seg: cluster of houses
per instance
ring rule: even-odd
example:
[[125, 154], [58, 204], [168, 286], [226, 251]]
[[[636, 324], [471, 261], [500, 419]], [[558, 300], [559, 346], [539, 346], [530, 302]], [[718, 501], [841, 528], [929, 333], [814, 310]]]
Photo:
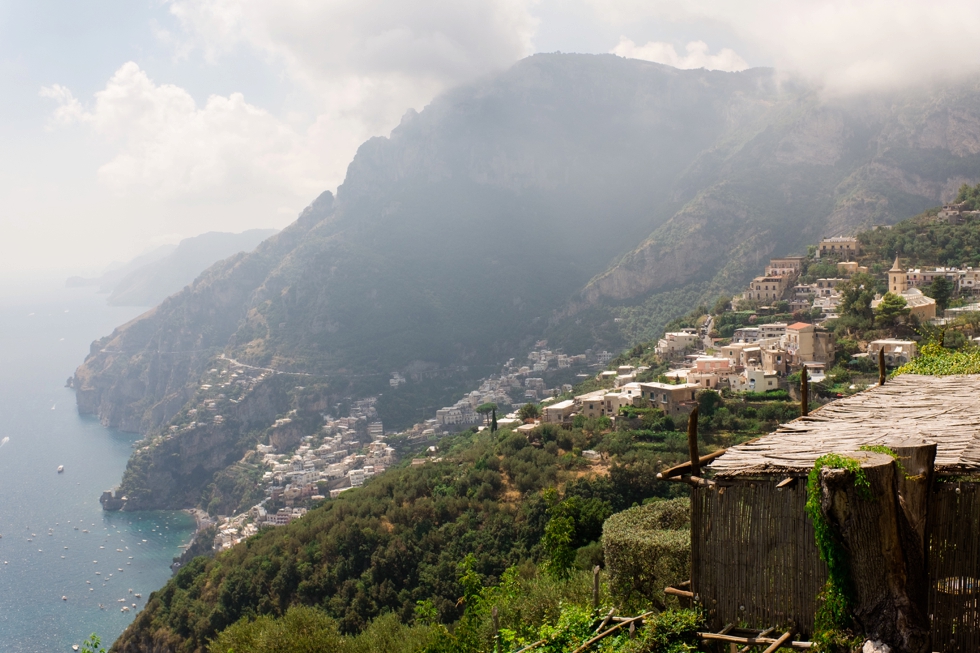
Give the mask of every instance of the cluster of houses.
[[552, 370], [583, 366], [591, 361], [604, 366], [614, 357], [608, 350], [594, 353], [590, 350], [583, 354], [569, 355], [547, 349], [547, 340], [537, 341], [534, 349], [529, 353], [525, 364], [518, 364], [511, 358], [504, 366], [501, 374], [492, 376], [484, 381], [478, 389], [471, 392], [452, 405], [438, 409], [434, 420], [430, 420], [421, 434], [429, 435], [440, 429], [478, 424], [485, 422], [485, 417], [476, 412], [476, 408], [483, 404], [493, 403], [502, 409], [515, 409], [526, 403], [537, 403], [543, 400], [571, 390], [571, 385], [550, 388], [542, 377], [536, 375]]
[[936, 217], [936, 221], [954, 225], [963, 224], [967, 218], [975, 218], [980, 215], [980, 211], [968, 210], [966, 201], [962, 203], [952, 203], [944, 204]]
[[[217, 550], [229, 547], [255, 533], [261, 527], [282, 526], [303, 515], [311, 503], [325, 499], [324, 490], [332, 498], [349, 489], [363, 485], [367, 479], [384, 471], [396, 461], [396, 450], [387, 444], [382, 422], [378, 421], [365, 422], [375, 402], [364, 401], [355, 406], [350, 417], [340, 418], [326, 417], [321, 433], [303, 436], [300, 444], [293, 452], [277, 452], [274, 445], [258, 444], [255, 449], [267, 471], [261, 476], [265, 488], [265, 498], [247, 511], [235, 516], [218, 518], [215, 545]], [[291, 416], [278, 419], [273, 428], [288, 426]], [[366, 446], [361, 442], [364, 432], [372, 438]], [[277, 510], [269, 510], [269, 505], [282, 506]]]
[[[818, 279], [809, 284], [796, 283], [800, 274], [804, 257], [773, 258], [767, 267], [764, 275], [754, 278], [740, 298], [751, 302], [770, 304], [784, 300], [790, 312], [805, 311], [814, 314], [818, 323], [839, 317], [838, 307], [842, 297], [837, 288], [855, 274], [868, 272], [868, 268], [850, 259], [861, 255], [860, 243], [856, 238], [838, 236], [821, 240], [816, 253], [825, 258], [843, 259], [836, 262], [838, 276]], [[953, 289], [961, 295], [980, 295], [980, 270], [969, 267], [964, 269], [952, 268], [916, 269], [900, 267], [898, 257], [888, 272], [888, 291], [903, 298], [912, 316], [923, 322], [936, 319], [936, 301], [922, 293], [921, 288], [929, 285], [939, 276], [949, 280]], [[873, 309], [880, 305], [883, 297], [877, 296], [872, 304]]]
[[[621, 408], [628, 406], [637, 406], [643, 404], [661, 408], [666, 415], [676, 418], [688, 415], [697, 403], [697, 393], [702, 386], [692, 383], [638, 382], [634, 380], [636, 374], [646, 370], [629, 366], [622, 366], [614, 371], [616, 387], [609, 389], [601, 389], [566, 400], [544, 406], [542, 410], [542, 421], [546, 423], [569, 423], [577, 414], [588, 418], [613, 417], [619, 414]], [[601, 372], [600, 377], [609, 375]]]

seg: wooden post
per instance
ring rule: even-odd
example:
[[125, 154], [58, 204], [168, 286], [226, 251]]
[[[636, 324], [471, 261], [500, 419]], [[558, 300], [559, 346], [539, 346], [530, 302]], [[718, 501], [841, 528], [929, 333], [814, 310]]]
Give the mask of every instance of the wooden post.
[[878, 351], [879, 384], [879, 386], [884, 386], [886, 379], [886, 371], [885, 360], [884, 347], [882, 346]]
[[499, 624], [498, 609], [495, 605], [492, 609], [493, 634], [494, 649], [497, 653], [501, 653], [501, 649], [499, 631]]
[[600, 574], [600, 568], [597, 564], [593, 569], [593, 586], [592, 601], [593, 609], [597, 609], [599, 605]]
[[691, 465], [691, 476], [700, 477], [700, 459], [698, 451], [698, 408], [696, 405], [690, 414], [688, 422], [688, 440]]
[[808, 384], [808, 370], [804, 365], [801, 371], [800, 385], [801, 401], [801, 416], [806, 417], [808, 414], [809, 389]]
[[858, 452], [846, 454], [858, 460], [870, 486], [870, 499], [857, 490], [853, 473], [842, 469], [823, 468], [820, 475], [821, 509], [848, 555], [849, 576], [854, 590], [853, 616], [866, 637], [887, 643], [893, 650], [908, 653], [925, 653], [929, 652], [930, 628], [926, 597], [927, 571], [916, 551], [918, 544], [910, 537], [899, 494], [898, 468], [891, 456], [872, 452]]

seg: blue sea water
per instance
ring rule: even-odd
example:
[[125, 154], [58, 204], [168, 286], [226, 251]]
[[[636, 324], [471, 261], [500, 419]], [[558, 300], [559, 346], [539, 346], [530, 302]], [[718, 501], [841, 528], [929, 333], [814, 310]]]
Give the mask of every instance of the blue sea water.
[[66, 651], [95, 631], [107, 645], [114, 640], [145, 604], [151, 592], [160, 588], [170, 576], [169, 563], [193, 534], [193, 518], [182, 512], [104, 513], [98, 500], [102, 491], [118, 483], [137, 436], [103, 428], [95, 418], [78, 416], [73, 393], [64, 383], [85, 356], [92, 341], [139, 314], [144, 309], [111, 307], [92, 288], [68, 289], [54, 279], [46, 283], [0, 282], [0, 443], [0, 478], [0, 651], [15, 653]]

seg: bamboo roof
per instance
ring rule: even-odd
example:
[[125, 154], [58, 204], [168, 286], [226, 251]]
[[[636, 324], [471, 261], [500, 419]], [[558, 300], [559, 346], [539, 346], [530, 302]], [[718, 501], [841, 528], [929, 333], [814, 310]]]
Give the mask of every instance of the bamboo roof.
[[937, 444], [936, 472], [947, 474], [966, 474], [980, 472], [980, 375], [936, 376], [902, 375], [889, 380], [886, 384], [828, 404], [808, 416], [780, 426], [775, 432], [751, 442], [729, 448], [725, 454], [713, 460], [708, 468], [718, 477], [764, 474], [809, 472], [818, 457], [826, 453], [845, 453], [857, 451], [860, 446], [920, 438]]

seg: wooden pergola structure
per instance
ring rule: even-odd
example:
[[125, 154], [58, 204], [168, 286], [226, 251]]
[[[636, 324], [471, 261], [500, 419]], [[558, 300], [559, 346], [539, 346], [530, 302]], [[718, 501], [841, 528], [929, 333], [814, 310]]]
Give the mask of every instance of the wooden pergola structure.
[[[849, 550], [859, 602], [858, 618], [886, 639], [900, 640], [899, 650], [958, 652], [980, 651], [980, 376], [927, 376], [903, 375], [859, 394], [833, 402], [758, 439], [669, 470], [662, 476], [692, 484], [692, 576], [689, 591], [703, 605], [713, 631], [719, 633], [734, 626], [792, 632], [800, 640], [811, 636], [818, 597], [829, 575], [815, 543], [813, 525], [805, 514], [806, 478], [818, 457], [834, 452], [858, 459], [871, 482], [874, 498], [864, 502], [845, 490], [838, 471], [824, 470], [821, 477], [824, 510], [836, 524]], [[861, 449], [882, 444], [898, 455], [899, 466], [887, 455]]]

